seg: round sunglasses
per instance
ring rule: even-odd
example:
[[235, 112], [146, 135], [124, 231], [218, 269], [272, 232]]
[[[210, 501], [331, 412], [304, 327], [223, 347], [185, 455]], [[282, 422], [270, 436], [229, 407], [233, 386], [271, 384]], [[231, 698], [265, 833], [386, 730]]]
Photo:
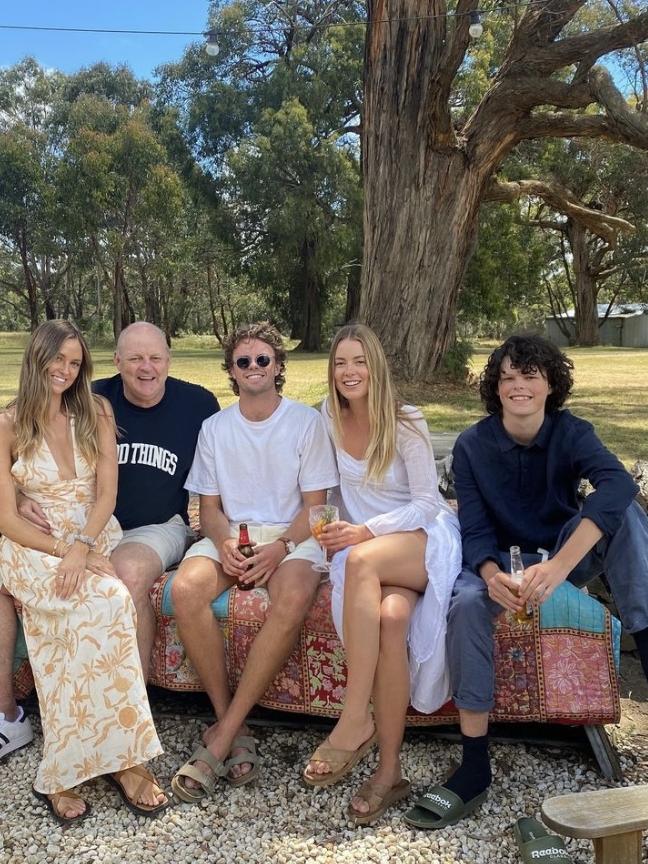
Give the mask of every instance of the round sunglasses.
[[257, 366], [261, 368], [265, 368], [269, 366], [273, 359], [273, 358], [266, 354], [259, 354], [256, 358], [252, 358], [249, 356], [240, 356], [234, 361], [237, 367], [242, 370], [248, 369], [254, 359]]

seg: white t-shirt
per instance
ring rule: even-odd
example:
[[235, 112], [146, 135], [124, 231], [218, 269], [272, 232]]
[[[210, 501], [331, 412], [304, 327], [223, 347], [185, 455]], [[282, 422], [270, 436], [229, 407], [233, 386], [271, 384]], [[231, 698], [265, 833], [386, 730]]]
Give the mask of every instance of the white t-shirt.
[[284, 397], [272, 415], [264, 421], [248, 421], [241, 413], [238, 402], [213, 415], [203, 422], [193, 462], [185, 486], [188, 490], [199, 494], [220, 496], [223, 510], [229, 521], [284, 525], [291, 523], [303, 505], [301, 493], [325, 489], [338, 485], [338, 477], [335, 458], [330, 440], [319, 412], [312, 408]]

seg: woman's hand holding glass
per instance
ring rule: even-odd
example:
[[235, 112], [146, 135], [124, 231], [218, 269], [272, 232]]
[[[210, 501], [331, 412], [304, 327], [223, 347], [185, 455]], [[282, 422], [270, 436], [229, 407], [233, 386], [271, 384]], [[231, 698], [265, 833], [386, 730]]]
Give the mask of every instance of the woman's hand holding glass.
[[312, 569], [318, 572], [328, 573], [330, 570], [330, 564], [327, 558], [327, 550], [321, 541], [322, 533], [325, 528], [331, 523], [339, 520], [339, 510], [335, 505], [323, 504], [321, 505], [314, 505], [309, 508], [309, 525], [312, 535], [320, 544], [322, 549], [323, 559], [321, 563], [313, 564]]
[[343, 520], [338, 520], [324, 526], [318, 538], [320, 543], [331, 555], [349, 546], [359, 544], [375, 537], [369, 530], [366, 525], [349, 523]]

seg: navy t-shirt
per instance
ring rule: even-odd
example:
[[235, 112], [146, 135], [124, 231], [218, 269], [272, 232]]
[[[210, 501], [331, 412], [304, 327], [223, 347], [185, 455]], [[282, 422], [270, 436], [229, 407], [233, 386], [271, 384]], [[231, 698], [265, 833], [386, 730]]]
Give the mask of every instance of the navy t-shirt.
[[183, 487], [192, 462], [199, 432], [203, 421], [220, 409], [218, 401], [208, 390], [200, 386], [169, 377], [166, 381], [164, 397], [157, 405], [145, 408], [133, 404], [125, 398], [120, 374], [96, 381], [92, 385], [94, 392], [108, 399], [113, 409], [118, 430], [118, 489], [115, 515], [124, 531], [145, 525], [164, 523], [178, 513], [187, 522], [188, 493]]

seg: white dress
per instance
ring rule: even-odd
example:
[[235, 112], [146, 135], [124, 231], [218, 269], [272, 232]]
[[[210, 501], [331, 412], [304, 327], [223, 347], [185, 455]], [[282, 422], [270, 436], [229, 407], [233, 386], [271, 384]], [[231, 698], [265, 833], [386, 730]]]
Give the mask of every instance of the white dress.
[[[366, 460], [358, 460], [336, 446], [339, 475], [342, 517], [355, 524], [365, 524], [375, 536], [404, 531], [425, 530], [427, 537], [425, 561], [429, 584], [413, 610], [408, 636], [411, 695], [411, 703], [419, 712], [430, 713], [442, 706], [451, 696], [446, 657], [446, 617], [454, 583], [461, 570], [461, 542], [458, 518], [439, 493], [435, 462], [426, 422], [414, 406], [404, 406], [404, 411], [411, 415], [418, 433], [402, 423], [398, 425], [396, 455], [380, 484], [366, 481]], [[343, 606], [346, 558], [352, 546], [333, 555], [331, 567], [332, 613], [338, 635], [342, 638]], [[331, 421], [325, 400], [320, 411], [335, 447]]]

